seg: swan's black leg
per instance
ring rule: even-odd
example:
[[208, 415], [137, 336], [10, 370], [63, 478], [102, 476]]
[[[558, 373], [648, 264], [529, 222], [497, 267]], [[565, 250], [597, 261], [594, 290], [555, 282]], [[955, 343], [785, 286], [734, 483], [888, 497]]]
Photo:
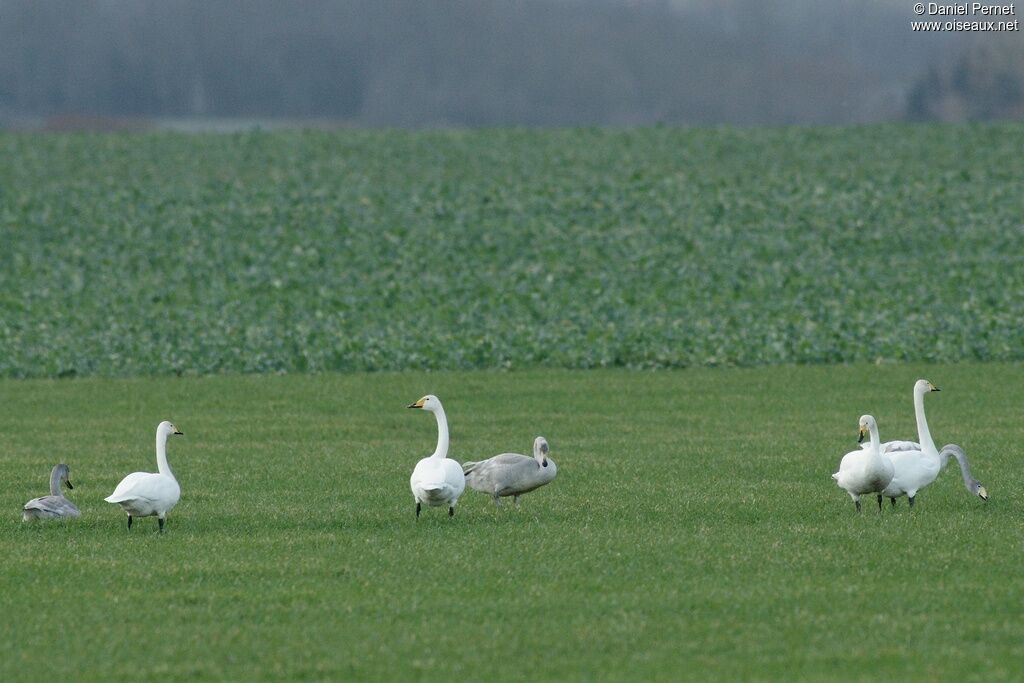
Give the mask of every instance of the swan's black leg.
[[159, 528], [158, 533], [162, 533], [164, 532], [165, 520], [164, 518], [158, 518], [158, 520]]
[[878, 508], [881, 513], [882, 510], [882, 504], [883, 498], [882, 494], [878, 493], [877, 498]]
[[896, 499], [894, 498], [890, 498], [891, 505], [894, 509], [896, 506]]
[[416, 518], [418, 519], [420, 515], [421, 510], [421, 506], [420, 502], [417, 502], [416, 507]]
[[133, 522], [133, 518], [129, 513], [128, 518], [128, 523], [127, 521], [128, 530], [130, 531], [132, 527]]
[[861, 511], [861, 504], [859, 500], [855, 500], [855, 507], [857, 512], [860, 513]]
[[912, 509], [914, 507], [915, 497], [908, 497], [909, 505]]
[[455, 512], [455, 510], [453, 506], [449, 506], [449, 517], [453, 517]]

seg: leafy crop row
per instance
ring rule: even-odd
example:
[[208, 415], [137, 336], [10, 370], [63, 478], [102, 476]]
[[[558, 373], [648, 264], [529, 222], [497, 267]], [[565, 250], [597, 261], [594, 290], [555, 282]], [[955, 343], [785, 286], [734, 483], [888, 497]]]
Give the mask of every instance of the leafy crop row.
[[233, 135], [4, 135], [0, 144], [0, 377], [461, 368], [743, 365], [889, 360], [1004, 360], [1024, 358], [1019, 324], [1024, 317], [1024, 127], [1017, 125], [963, 127], [891, 126], [848, 129], [719, 129], [264, 132]]

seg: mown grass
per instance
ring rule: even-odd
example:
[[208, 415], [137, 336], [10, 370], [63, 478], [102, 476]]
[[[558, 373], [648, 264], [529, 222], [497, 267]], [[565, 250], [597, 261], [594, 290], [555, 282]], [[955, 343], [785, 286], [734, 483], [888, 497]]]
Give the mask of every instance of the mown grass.
[[[0, 680], [22, 681], [71, 676], [76, 680], [178, 679], [547, 680], [1019, 680], [1024, 674], [1021, 555], [1022, 510], [1020, 365], [972, 365], [796, 367], [639, 373], [613, 370], [375, 374], [0, 382], [0, 459], [4, 473], [0, 514]], [[842, 454], [856, 447], [857, 417], [867, 411], [877, 416], [884, 439], [914, 435], [910, 388], [923, 375], [944, 389], [926, 399], [931, 426], [939, 443], [960, 442], [993, 497], [987, 504], [967, 494], [953, 469], [920, 494], [917, 508], [856, 515], [848, 498], [829, 478]], [[451, 421], [453, 457], [464, 460], [527, 447], [538, 433], [548, 437], [560, 473], [555, 483], [523, 498], [521, 510], [496, 510], [484, 495], [467, 492], [453, 521], [433, 508], [416, 524], [407, 478], [416, 460], [434, 448], [434, 420], [403, 407], [428, 391], [442, 396]], [[186, 434], [171, 443], [170, 458], [184, 493], [161, 538], [150, 518], [126, 533], [123, 514], [102, 501], [124, 473], [153, 466], [153, 431], [163, 418], [173, 418]], [[21, 503], [44, 490], [50, 466], [69, 461], [83, 518], [76, 523], [28, 527], [17, 519]]]
[[881, 126], [860, 128], [420, 131], [273, 132], [232, 135], [0, 135], [0, 377], [538, 367], [664, 367], [891, 360], [1022, 360], [1019, 320], [1024, 316], [1024, 197], [1018, 182], [1024, 174], [1024, 126], [1014, 124], [975, 126]]

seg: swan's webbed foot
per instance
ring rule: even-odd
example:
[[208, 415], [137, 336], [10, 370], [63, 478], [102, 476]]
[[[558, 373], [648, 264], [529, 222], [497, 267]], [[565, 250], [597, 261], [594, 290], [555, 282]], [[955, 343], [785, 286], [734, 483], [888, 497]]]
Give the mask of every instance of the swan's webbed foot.
[[890, 500], [892, 509], [896, 507], [896, 498], [891, 497]]
[[133, 517], [129, 514], [128, 516], [127, 527], [129, 531], [131, 530], [133, 522]]
[[162, 533], [164, 532], [165, 520], [164, 518], [158, 518], [158, 526], [159, 524], [158, 533]]
[[421, 503], [417, 501], [416, 506], [416, 519], [418, 520], [419, 517], [421, 512]]
[[910, 508], [914, 508], [915, 498], [914, 496], [910, 496], [909, 498], [908, 496], [909, 506]]
[[450, 518], [454, 516], [455, 512], [454, 506], [449, 506], [449, 516]]
[[856, 512], [860, 513], [861, 511], [861, 504], [859, 500], [855, 500], [855, 506]]
[[882, 510], [882, 504], [883, 498], [882, 494], [879, 493], [877, 496], [877, 501], [879, 512], [883, 511]]

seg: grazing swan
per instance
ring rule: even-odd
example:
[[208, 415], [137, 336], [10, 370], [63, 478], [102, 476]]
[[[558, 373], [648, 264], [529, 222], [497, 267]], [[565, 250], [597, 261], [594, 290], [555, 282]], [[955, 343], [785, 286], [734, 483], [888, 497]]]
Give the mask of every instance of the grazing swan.
[[889, 497], [893, 506], [897, 497], [907, 495], [912, 508], [918, 491], [932, 483], [941, 471], [943, 462], [930, 434], [924, 410], [924, 394], [940, 390], [930, 382], [921, 378], [915, 383], [913, 393], [920, 449], [909, 449], [903, 448], [886, 453], [893, 465], [894, 473], [892, 480], [879, 497], [879, 503], [882, 496]]
[[940, 455], [944, 466], [951, 456], [958, 461], [965, 486], [968, 492], [979, 497], [984, 501], [988, 501], [988, 494], [986, 489], [980, 482], [973, 478], [964, 450], [960, 446], [953, 444], [946, 444], [940, 451]]
[[135, 472], [125, 477], [105, 500], [110, 503], [120, 505], [128, 514], [128, 529], [131, 529], [134, 517], [158, 516], [159, 532], [163, 532], [167, 513], [176, 505], [180, 496], [180, 487], [169, 467], [166, 455], [166, 446], [169, 436], [183, 434], [170, 421], [163, 421], [158, 425], [156, 433], [156, 449], [158, 473]]
[[[871, 415], [862, 415], [859, 420], [859, 442], [863, 441], [866, 431], [870, 436], [870, 448], [861, 449], [848, 453], [842, 458], [839, 470], [832, 475], [838, 486], [846, 490], [854, 501], [857, 512], [861, 512], [860, 494], [881, 492], [893, 478], [893, 464], [880, 453], [880, 442], [876, 420]], [[881, 500], [879, 496], [878, 503], [881, 511]]]
[[60, 463], [53, 468], [50, 478], [50, 495], [33, 499], [27, 502], [23, 508], [23, 522], [41, 519], [74, 518], [80, 517], [80, 512], [78, 508], [64, 497], [61, 490], [61, 484], [65, 484], [69, 490], [74, 488], [69, 479], [70, 467], [66, 464]]
[[416, 518], [420, 515], [422, 503], [431, 506], [448, 506], [449, 516], [453, 516], [457, 502], [465, 487], [465, 478], [461, 467], [457, 462], [447, 457], [449, 438], [447, 420], [440, 400], [435, 395], [427, 395], [407, 407], [410, 408], [423, 409], [435, 414], [438, 428], [438, 436], [437, 447], [432, 455], [420, 460], [416, 465], [410, 479], [410, 486], [416, 502]]
[[514, 502], [518, 507], [518, 497], [550, 482], [555, 478], [557, 469], [554, 461], [547, 457], [550, 448], [544, 437], [537, 437], [534, 442], [532, 458], [523, 455], [510, 453], [501, 454], [480, 462], [465, 462], [462, 466], [468, 484], [472, 489], [492, 495], [496, 504], [500, 507], [500, 497], [513, 496]]

